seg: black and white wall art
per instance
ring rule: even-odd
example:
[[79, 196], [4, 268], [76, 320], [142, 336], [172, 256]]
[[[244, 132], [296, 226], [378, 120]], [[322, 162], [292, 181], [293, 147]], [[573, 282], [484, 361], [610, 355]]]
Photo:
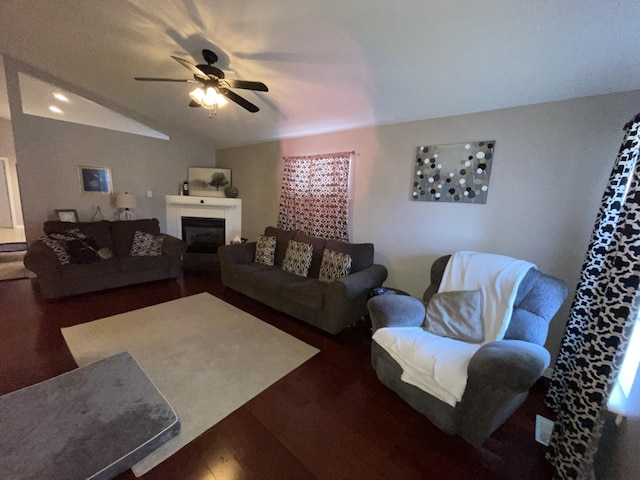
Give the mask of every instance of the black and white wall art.
[[421, 146], [417, 147], [414, 161], [414, 172], [411, 190], [411, 198], [415, 201], [430, 201], [484, 204], [487, 199], [495, 145], [496, 141], [490, 141], [471, 142], [459, 144]]

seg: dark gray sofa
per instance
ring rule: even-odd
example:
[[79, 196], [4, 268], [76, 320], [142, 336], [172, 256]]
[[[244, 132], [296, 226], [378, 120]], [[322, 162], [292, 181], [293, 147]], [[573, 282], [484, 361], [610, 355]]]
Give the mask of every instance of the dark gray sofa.
[[63, 234], [71, 229], [78, 229], [84, 234], [94, 240], [100, 248], [109, 248], [113, 253], [113, 258], [87, 263], [73, 263], [61, 265], [54, 251], [38, 239], [31, 243], [24, 258], [25, 267], [35, 273], [43, 296], [47, 298], [57, 298], [77, 294], [170, 278], [176, 278], [180, 273], [183, 255], [187, 247], [186, 243], [182, 240], [165, 234], [162, 243], [162, 256], [133, 256], [129, 255], [136, 230], [157, 236], [161, 234], [158, 220], [154, 218], [126, 221], [69, 222], [53, 221], [45, 222], [43, 228], [45, 235], [56, 233]]
[[[550, 355], [543, 346], [548, 332], [548, 324], [563, 302], [568, 292], [565, 282], [531, 268], [520, 283], [515, 301], [510, 323], [503, 340], [485, 344], [473, 356], [468, 366], [468, 377], [462, 400], [453, 407], [420, 389], [401, 380], [402, 369], [386, 350], [373, 340], [372, 345], [372, 364], [380, 381], [393, 390], [412, 407], [423, 414], [440, 429], [449, 434], [457, 434], [473, 445], [479, 446], [500, 426], [506, 421], [525, 400], [531, 387], [542, 375], [550, 362]], [[371, 299], [368, 304], [373, 332], [384, 327], [415, 327], [423, 325], [425, 318], [425, 306], [433, 294], [437, 292], [450, 255], [436, 259], [431, 269], [431, 283], [425, 292], [422, 301], [408, 296], [394, 295], [382, 295]]]
[[[332, 334], [336, 334], [356, 321], [367, 313], [366, 305], [369, 291], [373, 288], [381, 286], [388, 274], [385, 267], [374, 263], [374, 246], [370, 243], [356, 244], [313, 237], [300, 232], [283, 230], [273, 227], [266, 227], [265, 236], [276, 236], [275, 265], [271, 266], [255, 263], [256, 242], [227, 245], [218, 249], [223, 284], [254, 299]], [[293, 240], [313, 245], [313, 257], [308, 276], [304, 277], [282, 270], [281, 267], [289, 240]], [[318, 280], [324, 248], [349, 254], [352, 258], [352, 266], [350, 274], [328, 284]]]

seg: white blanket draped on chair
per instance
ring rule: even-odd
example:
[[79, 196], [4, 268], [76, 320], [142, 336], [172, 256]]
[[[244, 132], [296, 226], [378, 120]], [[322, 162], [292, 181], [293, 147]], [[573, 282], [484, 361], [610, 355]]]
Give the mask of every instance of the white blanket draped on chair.
[[536, 267], [532, 263], [500, 255], [474, 252], [458, 252], [453, 254], [448, 262], [438, 292], [468, 290], [481, 290], [483, 297], [483, 306], [484, 342], [479, 344], [468, 343], [431, 334], [420, 327], [391, 327], [378, 329], [372, 338], [403, 368], [402, 380], [430, 394], [453, 407], [461, 400], [466, 387], [468, 363], [476, 352], [483, 344], [502, 339], [508, 327], [519, 284], [531, 267]]
[[522, 279], [531, 268], [535, 268], [534, 264], [526, 261], [495, 254], [462, 251], [454, 253], [448, 262], [440, 285], [439, 292], [468, 290], [478, 290], [482, 292], [483, 302], [484, 344], [502, 339], [508, 327], [512, 310], [519, 284]]

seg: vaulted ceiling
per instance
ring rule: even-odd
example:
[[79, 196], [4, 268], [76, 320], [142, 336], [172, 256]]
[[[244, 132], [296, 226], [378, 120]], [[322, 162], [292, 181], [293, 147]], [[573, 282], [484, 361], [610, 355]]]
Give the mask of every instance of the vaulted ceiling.
[[[640, 89], [640, 34], [637, 0], [439, 0], [94, 0], [1, 0], [0, 5], [0, 53], [79, 90], [106, 100], [169, 134], [176, 131], [188, 131], [207, 138], [219, 147], [253, 143], [278, 138], [468, 113], [585, 96]], [[201, 49], [210, 48], [221, 58], [216, 65], [231, 78], [262, 81], [270, 88], [268, 93], [235, 90], [261, 109], [253, 114], [231, 103], [210, 119], [205, 109], [188, 107], [190, 83], [135, 82], [135, 76], [189, 78], [190, 72], [169, 56], [173, 55], [202, 64]]]

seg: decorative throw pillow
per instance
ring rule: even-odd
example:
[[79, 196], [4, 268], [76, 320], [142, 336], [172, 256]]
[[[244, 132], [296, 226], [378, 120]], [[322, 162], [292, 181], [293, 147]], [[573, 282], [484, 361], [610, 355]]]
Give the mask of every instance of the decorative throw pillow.
[[256, 246], [255, 259], [254, 258], [255, 263], [267, 265], [275, 265], [276, 236], [271, 236], [259, 235]]
[[129, 253], [130, 256], [158, 256], [162, 255], [162, 247], [164, 235], [157, 236], [146, 232], [136, 231], [134, 235], [133, 243]]
[[71, 258], [67, 250], [66, 246], [66, 242], [45, 235], [39, 238], [43, 243], [53, 251], [60, 265], [66, 265], [71, 263]]
[[424, 329], [436, 335], [455, 339], [470, 343], [481, 343], [484, 339], [484, 333], [482, 317], [483, 300], [482, 293], [478, 290], [442, 292], [433, 295], [427, 305]]
[[312, 245], [290, 240], [288, 244], [284, 259], [282, 265], [282, 270], [301, 276], [306, 277], [308, 274], [312, 259], [313, 249]]
[[330, 283], [349, 274], [351, 270], [352, 260], [350, 255], [325, 248], [323, 255], [319, 276], [319, 280], [325, 283]]

